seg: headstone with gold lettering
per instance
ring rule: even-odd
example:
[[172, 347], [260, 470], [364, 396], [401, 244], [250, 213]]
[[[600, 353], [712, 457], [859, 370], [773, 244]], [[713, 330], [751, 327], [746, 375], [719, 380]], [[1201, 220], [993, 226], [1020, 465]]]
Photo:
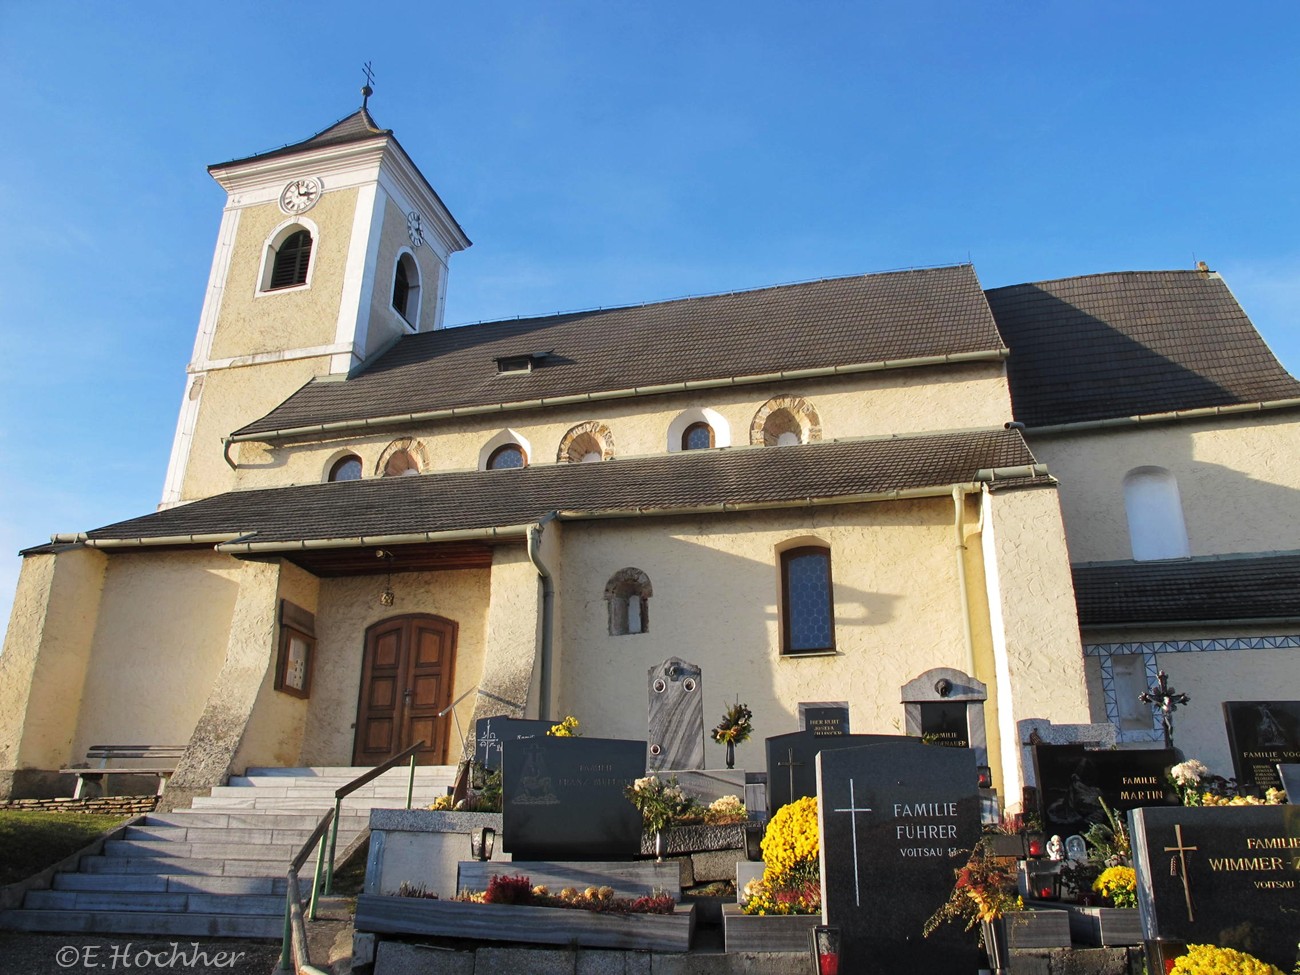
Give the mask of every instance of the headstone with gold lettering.
[[1145, 806], [1180, 805], [1180, 799], [1168, 779], [1167, 770], [1179, 761], [1177, 752], [1163, 749], [1126, 750], [1092, 750], [1080, 745], [1039, 745], [1034, 748], [1034, 761], [1045, 831], [1049, 834], [1085, 833], [1090, 825], [1107, 821], [1102, 802], [1118, 813]]
[[816, 759], [824, 924], [840, 927], [842, 936], [840, 971], [858, 973], [924, 972], [928, 975], [968, 975], [977, 968], [974, 936], [957, 924], [942, 925], [929, 939], [922, 934], [925, 921], [942, 906], [979, 835], [980, 819], [975, 756], [972, 751], [887, 742], [858, 748], [820, 751]]
[[1136, 808], [1129, 816], [1143, 938], [1216, 945], [1247, 952], [1289, 973], [1300, 959], [1300, 823], [1292, 806]]
[[1300, 701], [1229, 701], [1222, 704], [1236, 779], [1241, 786], [1252, 786], [1261, 791], [1281, 786], [1277, 764], [1300, 762]]

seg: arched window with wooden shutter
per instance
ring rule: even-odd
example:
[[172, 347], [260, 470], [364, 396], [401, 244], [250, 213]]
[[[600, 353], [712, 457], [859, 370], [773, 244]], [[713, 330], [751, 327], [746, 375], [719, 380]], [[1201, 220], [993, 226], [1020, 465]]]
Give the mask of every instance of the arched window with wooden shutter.
[[304, 285], [307, 281], [313, 243], [311, 233], [304, 229], [290, 234], [276, 250], [271, 274], [267, 290], [277, 290]]

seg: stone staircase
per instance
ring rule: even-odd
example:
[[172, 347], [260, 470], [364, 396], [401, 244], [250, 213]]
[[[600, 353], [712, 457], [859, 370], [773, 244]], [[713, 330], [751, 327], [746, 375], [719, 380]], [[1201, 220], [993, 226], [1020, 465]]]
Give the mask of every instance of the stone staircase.
[[[257, 938], [282, 937], [288, 864], [332, 805], [335, 790], [368, 770], [363, 768], [322, 767], [318, 768], [255, 768], [193, 801], [191, 809], [149, 814], [142, 825], [129, 827], [124, 838], [106, 842], [101, 855], [82, 857], [77, 872], [56, 874], [49, 890], [29, 890], [20, 909], [0, 911], [0, 928], [24, 931]], [[404, 808], [409, 770], [401, 766], [366, 784], [343, 801], [337, 848], [339, 855], [367, 828], [370, 808]], [[427, 806], [453, 783], [456, 768], [449, 766], [417, 767], [412, 807]], [[302, 873], [303, 898], [308, 897], [314, 860], [309, 860]]]

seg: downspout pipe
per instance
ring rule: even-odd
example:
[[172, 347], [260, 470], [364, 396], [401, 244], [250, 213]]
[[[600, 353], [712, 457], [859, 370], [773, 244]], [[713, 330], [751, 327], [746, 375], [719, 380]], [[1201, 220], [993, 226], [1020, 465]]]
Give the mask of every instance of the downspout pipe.
[[539, 680], [539, 720], [550, 721], [549, 709], [551, 686], [553, 643], [554, 587], [553, 576], [540, 557], [540, 546], [545, 527], [560, 516], [558, 511], [551, 511], [531, 527], [527, 534], [527, 553], [541, 580], [542, 592], [542, 613], [540, 647], [541, 658]]
[[964, 641], [966, 653], [966, 672], [975, 677], [975, 660], [968, 581], [965, 563], [965, 502], [967, 490], [966, 486], [953, 484], [952, 495], [954, 506], [954, 547], [958, 580]]

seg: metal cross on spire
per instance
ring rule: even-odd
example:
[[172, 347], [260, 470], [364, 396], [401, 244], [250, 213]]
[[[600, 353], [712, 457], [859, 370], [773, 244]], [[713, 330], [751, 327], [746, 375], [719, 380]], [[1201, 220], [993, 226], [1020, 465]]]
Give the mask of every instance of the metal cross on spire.
[[363, 109], [368, 108], [368, 99], [373, 93], [374, 74], [371, 61], [368, 61], [363, 64], [363, 73], [367, 82], [361, 87], [361, 92], [363, 96]]
[[1160, 709], [1165, 747], [1169, 749], [1173, 748], [1173, 713], [1179, 705], [1186, 705], [1191, 700], [1187, 694], [1178, 692], [1168, 684], [1168, 674], [1160, 670], [1157, 675], [1157, 683], [1139, 696], [1139, 700]]

